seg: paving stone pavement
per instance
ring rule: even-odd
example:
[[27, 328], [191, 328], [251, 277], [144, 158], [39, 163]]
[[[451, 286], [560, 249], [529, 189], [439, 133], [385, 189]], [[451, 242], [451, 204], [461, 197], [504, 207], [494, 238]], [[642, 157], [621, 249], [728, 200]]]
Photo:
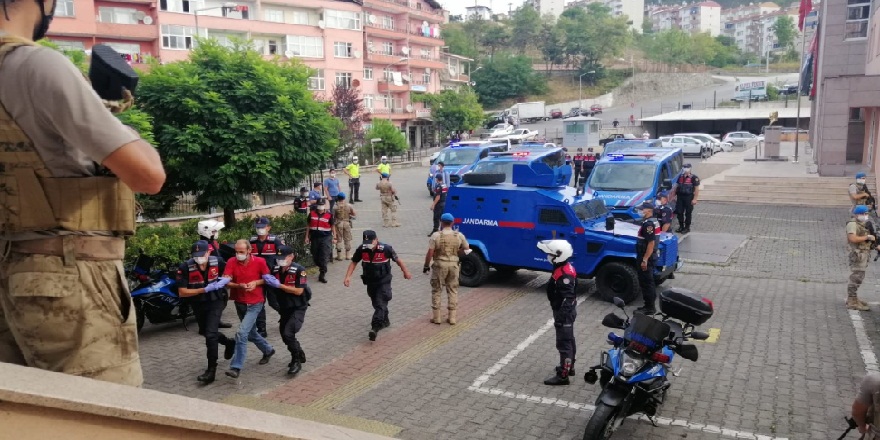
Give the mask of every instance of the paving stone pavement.
[[[274, 324], [269, 339], [279, 353], [266, 366], [257, 366], [258, 352], [253, 346], [239, 382], [223, 378], [208, 386], [199, 386], [194, 379], [204, 369], [204, 343], [191, 323], [189, 333], [178, 324], [147, 325], [140, 339], [146, 387], [199, 398], [268, 408], [292, 405], [314, 412], [322, 411], [374, 421], [404, 439], [509, 439], [580, 438], [591, 411], [570, 407], [592, 404], [599, 390], [578, 380], [588, 365], [596, 363], [609, 330], [600, 326], [601, 317], [614, 308], [592, 297], [592, 281], [579, 283], [582, 299], [576, 324], [578, 376], [569, 387], [547, 387], [542, 384], [557, 358], [552, 329], [525, 342], [552, 318], [542, 287], [547, 275], [523, 270], [505, 280], [494, 275], [484, 288], [460, 290], [460, 326], [430, 325], [430, 288], [421, 268], [431, 222], [430, 203], [424, 185], [426, 168], [395, 170], [394, 179], [403, 203], [398, 212], [404, 227], [382, 229], [377, 194], [368, 183], [361, 186], [365, 202], [353, 205], [358, 212], [355, 235], [369, 226], [376, 227], [380, 240], [393, 244], [415, 277], [405, 281], [396, 266], [391, 307], [392, 327], [381, 332], [376, 343], [367, 341], [371, 308], [363, 286], [354, 277], [351, 289], [341, 285], [347, 262], [332, 263], [327, 285], [313, 282], [314, 296], [300, 339], [309, 358], [302, 373], [292, 380], [284, 375], [288, 357]], [[838, 437], [855, 389], [865, 370], [848, 313], [843, 306], [846, 275], [843, 228], [848, 214], [837, 210], [713, 204], [699, 204], [693, 230], [741, 234], [750, 237], [725, 265], [688, 264], [670, 284], [705, 293], [716, 304], [716, 315], [700, 329], [721, 329], [717, 343], [700, 343], [700, 361], [675, 360], [681, 370], [659, 415], [672, 419], [672, 425], [691, 423], [701, 426], [652, 426], [646, 421], [628, 420], [615, 439], [690, 439], [751, 438], [826, 439]], [[876, 269], [870, 268], [863, 291], [868, 302], [878, 302]], [[517, 347], [522, 350], [476, 388], [473, 383]], [[880, 335], [880, 321], [873, 312], [866, 314], [866, 331], [875, 341]], [[513, 393], [514, 398], [485, 393], [492, 389]], [[238, 323], [231, 306], [225, 313], [226, 321]], [[278, 319], [270, 310], [270, 322]]]

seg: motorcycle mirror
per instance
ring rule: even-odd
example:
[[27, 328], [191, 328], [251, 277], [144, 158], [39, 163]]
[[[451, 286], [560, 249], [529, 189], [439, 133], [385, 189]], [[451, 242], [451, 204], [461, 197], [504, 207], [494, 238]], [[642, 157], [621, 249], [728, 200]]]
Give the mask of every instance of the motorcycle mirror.
[[696, 362], [698, 359], [698, 350], [696, 346], [691, 344], [684, 344], [677, 347], [676, 352], [684, 358]]
[[708, 339], [710, 335], [709, 334], [704, 332], [695, 331], [690, 334], [690, 337], [693, 339], [700, 340], [704, 340]]
[[614, 313], [609, 313], [604, 317], [602, 321], [602, 325], [606, 327], [618, 329], [624, 329], [625, 321]]
[[624, 308], [625, 304], [625, 303], [622, 299], [618, 297], [614, 297], [613, 300], [613, 304], [618, 307], [620, 308]]

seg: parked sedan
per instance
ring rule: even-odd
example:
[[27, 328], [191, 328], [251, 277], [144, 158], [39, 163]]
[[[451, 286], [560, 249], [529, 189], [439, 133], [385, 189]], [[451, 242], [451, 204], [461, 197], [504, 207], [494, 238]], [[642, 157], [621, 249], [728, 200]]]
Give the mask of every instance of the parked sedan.
[[601, 105], [595, 104], [590, 107], [590, 112], [595, 115], [596, 114], [601, 114], [603, 110], [603, 108]]
[[558, 109], [551, 109], [550, 114], [551, 118], [554, 119], [562, 118], [563, 114], [562, 110], [557, 108]]
[[675, 135], [673, 136], [665, 136], [660, 138], [663, 147], [678, 148], [682, 150], [683, 155], [696, 155], [705, 158], [711, 156], [712, 152], [712, 147], [708, 144], [692, 137]]
[[741, 148], [749, 146], [757, 142], [757, 136], [749, 132], [741, 131], [737, 132], [733, 132], [727, 133], [723, 139], [724, 142], [728, 142], [732, 144], [736, 147], [741, 147]]
[[727, 142], [723, 142], [715, 138], [708, 134], [702, 133], [678, 133], [674, 136], [682, 136], [691, 137], [704, 142], [711, 146], [713, 155], [716, 153], [724, 151], [732, 151], [733, 145]]

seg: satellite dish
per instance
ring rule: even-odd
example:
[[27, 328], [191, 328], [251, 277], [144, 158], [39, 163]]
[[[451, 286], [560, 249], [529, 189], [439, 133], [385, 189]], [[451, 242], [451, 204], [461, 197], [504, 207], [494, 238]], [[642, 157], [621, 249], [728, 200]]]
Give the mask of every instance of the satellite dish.
[[450, 66], [449, 68], [448, 66], [448, 71], [450, 75], [455, 76], [456, 74], [456, 69], [454, 67]]
[[137, 11], [133, 13], [135, 20], [141, 21], [145, 18], [146, 14], [142, 11]]
[[404, 81], [409, 82], [411, 80], [411, 76], [408, 74], [404, 74], [403, 73], [402, 78]]
[[321, 29], [325, 29], [325, 24], [324, 20], [319, 20], [318, 23], [318, 27]]
[[408, 55], [410, 51], [409, 47], [405, 46], [401, 49], [401, 50], [404, 55]]
[[142, 20], [143, 23], [147, 25], [149, 25], [153, 24], [153, 18], [149, 16], [145, 16]]
[[291, 50], [287, 50], [285, 53], [285, 56], [289, 58], [291, 58], [295, 56], [295, 52]]
[[432, 72], [431, 68], [425, 68], [425, 73], [431, 74], [430, 73]]
[[362, 54], [360, 50], [354, 50], [352, 54], [353, 54], [353, 57], [357, 59], [360, 58]]
[[406, 109], [407, 112], [412, 112], [414, 108], [413, 107], [411, 104], [408, 104], [405, 109]]
[[371, 14], [369, 15], [368, 16], [368, 22], [371, 24], [375, 24], [376, 20], [375, 16]]
[[426, 21], [423, 21], [422, 26], [423, 27], [428, 27], [429, 25], [430, 24]]

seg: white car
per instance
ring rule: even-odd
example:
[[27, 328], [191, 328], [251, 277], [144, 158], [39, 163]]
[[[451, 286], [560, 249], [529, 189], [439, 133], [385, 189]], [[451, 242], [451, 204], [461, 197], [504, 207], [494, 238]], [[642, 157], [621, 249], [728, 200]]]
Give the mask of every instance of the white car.
[[731, 143], [737, 147], [747, 147], [753, 144], [756, 144], [758, 140], [757, 136], [749, 132], [739, 131], [741, 132], [732, 132], [728, 133], [724, 136], [723, 141]]
[[537, 138], [538, 134], [539, 134], [537, 130], [531, 130], [522, 128], [520, 129], [516, 129], [506, 136], [507, 138], [512, 139], [523, 141]]
[[733, 147], [733, 144], [728, 142], [723, 142], [715, 138], [710, 135], [703, 133], [678, 133], [674, 136], [684, 136], [693, 138], [708, 143], [712, 148], [712, 154], [714, 154], [722, 151], [727, 152], [732, 151]]
[[504, 125], [500, 125], [495, 127], [491, 133], [486, 137], [490, 138], [498, 138], [505, 137], [509, 135], [514, 131], [514, 126], [506, 124]]
[[691, 137], [685, 136], [675, 135], [673, 136], [665, 136], [660, 138], [663, 147], [680, 148], [683, 155], [696, 155], [704, 158], [712, 155], [712, 147], [707, 143]]

